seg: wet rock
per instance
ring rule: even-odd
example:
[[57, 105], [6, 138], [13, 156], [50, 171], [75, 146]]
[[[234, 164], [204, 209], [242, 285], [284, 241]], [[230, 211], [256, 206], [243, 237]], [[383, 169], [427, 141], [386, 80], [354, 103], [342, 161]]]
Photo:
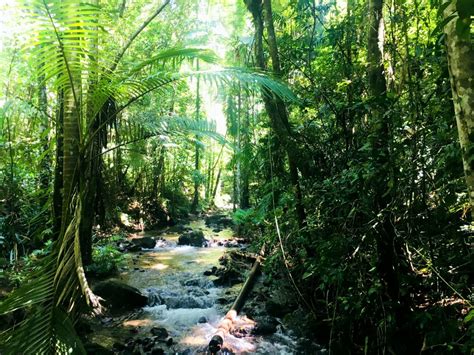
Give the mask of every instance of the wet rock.
[[274, 318], [270, 317], [264, 317], [256, 320], [256, 325], [252, 332], [253, 335], [262, 335], [262, 336], [274, 334], [277, 330], [278, 321]]
[[207, 276], [211, 276], [213, 274], [211, 270], [207, 270], [205, 271], [204, 271], [203, 275]]
[[174, 341], [173, 342], [173, 338], [169, 337], [171, 338], [169, 338], [166, 340], [166, 344], [168, 347], [172, 346]]
[[201, 316], [198, 321], [198, 323], [203, 324], [203, 323], [207, 323], [207, 318], [203, 316]]
[[124, 350], [134, 351], [132, 350], [134, 349], [136, 345], [135, 341], [131, 340], [125, 344], [125, 348]]
[[151, 338], [143, 338], [141, 342], [143, 350], [149, 352], [147, 351], [151, 351], [154, 345], [155, 341]]
[[106, 324], [110, 324], [113, 320], [113, 318], [109, 317], [105, 317], [101, 319], [100, 322], [105, 325]]
[[217, 303], [221, 304], [221, 305], [229, 303], [229, 300], [225, 299], [227, 298], [221, 297], [216, 299]]
[[159, 327], [153, 327], [151, 330], [151, 334], [155, 336], [158, 339], [166, 339], [168, 336], [168, 332], [165, 328]]
[[179, 237], [178, 241], [178, 245], [188, 245], [192, 246], [201, 247], [205, 245], [207, 245], [207, 241], [204, 237], [204, 235], [202, 231], [198, 230], [199, 231], [190, 231], [183, 234]]
[[219, 277], [213, 281], [214, 285], [219, 286], [232, 286], [239, 283], [243, 282], [243, 278], [240, 272], [237, 270], [233, 268], [222, 268], [217, 270], [217, 271], [213, 274]]
[[180, 296], [182, 297], [164, 298], [164, 299], [167, 306], [172, 309], [185, 308], [207, 308], [211, 306], [212, 304], [208, 301], [203, 299], [197, 298], [190, 296]]
[[165, 353], [163, 349], [159, 348], [155, 347], [157, 348], [153, 348], [153, 350], [151, 352], [152, 355], [164, 355]]
[[139, 291], [138, 289], [115, 280], [107, 280], [96, 284], [93, 288], [94, 293], [104, 299], [106, 306], [112, 309], [130, 310], [141, 307], [146, 306], [148, 302], [148, 298]]
[[210, 288], [212, 285], [212, 284], [208, 279], [202, 278], [193, 278], [195, 279], [190, 279], [185, 281], [182, 283], [184, 286], [191, 287]]
[[198, 279], [190, 279], [183, 282], [184, 287], [185, 286], [200, 286], [200, 281], [202, 280]]
[[132, 243], [135, 245], [139, 246], [141, 248], [145, 248], [150, 249], [154, 248], [156, 244], [156, 240], [154, 238], [150, 237], [141, 237], [143, 238], [138, 238], [132, 239]]
[[140, 246], [136, 244], [132, 244], [131, 246], [126, 249], [127, 251], [132, 252], [136, 252], [141, 250], [141, 247]]
[[145, 291], [147, 292], [148, 300], [148, 305], [150, 306], [154, 306], [163, 304], [163, 300], [160, 295], [158, 290], [154, 288], [149, 288]]

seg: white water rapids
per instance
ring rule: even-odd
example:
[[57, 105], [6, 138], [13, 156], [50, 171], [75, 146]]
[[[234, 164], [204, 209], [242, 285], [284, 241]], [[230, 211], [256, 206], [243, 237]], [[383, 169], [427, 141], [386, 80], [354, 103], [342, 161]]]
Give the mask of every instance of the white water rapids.
[[[151, 327], [164, 327], [173, 339], [173, 345], [164, 350], [166, 354], [206, 354], [207, 346], [218, 326], [240, 289], [240, 284], [233, 287], [216, 287], [212, 281], [215, 276], [204, 276], [203, 272], [219, 265], [218, 260], [228, 248], [220, 246], [218, 242], [230, 239], [233, 233], [229, 228], [216, 233], [205, 226], [204, 221], [198, 220], [189, 224], [189, 228], [203, 230], [206, 239], [215, 241], [207, 247], [200, 248], [188, 246], [177, 246], [178, 233], [160, 234], [156, 247], [139, 253], [132, 253], [132, 262], [129, 268], [120, 275], [120, 279], [128, 284], [137, 288], [149, 296], [150, 305], [121, 319], [112, 326], [105, 326], [93, 334], [94, 341], [108, 347], [113, 343], [128, 335], [149, 336]], [[239, 329], [239, 337], [232, 335], [227, 336], [224, 343], [224, 348], [235, 354], [289, 354], [304, 353], [298, 350], [296, 339], [292, 337], [279, 326], [275, 334], [263, 337], [250, 334], [256, 322], [241, 314], [235, 327]], [[147, 233], [147, 236], [159, 236]], [[221, 306], [225, 299], [226, 304]]]

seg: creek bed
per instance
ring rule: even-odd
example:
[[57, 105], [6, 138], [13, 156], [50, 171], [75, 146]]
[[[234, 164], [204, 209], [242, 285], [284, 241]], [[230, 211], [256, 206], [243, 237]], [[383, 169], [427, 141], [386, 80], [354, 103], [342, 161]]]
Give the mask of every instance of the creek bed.
[[[206, 353], [208, 343], [214, 334], [219, 323], [236, 297], [241, 285], [230, 287], [216, 287], [212, 281], [215, 276], [204, 276], [204, 272], [219, 264], [219, 259], [230, 248], [219, 245], [232, 237], [232, 229], [226, 229], [216, 232], [206, 226], [203, 220], [195, 220], [184, 226], [197, 230], [202, 230], [206, 238], [214, 241], [207, 247], [177, 246], [179, 233], [144, 233], [143, 236], [159, 237], [156, 247], [142, 252], [131, 253], [130, 267], [119, 275], [120, 280], [148, 295], [150, 305], [139, 310], [108, 319], [89, 336], [90, 341], [111, 349], [114, 343], [125, 342], [127, 338], [151, 337], [151, 328], [165, 328], [173, 341], [173, 345], [162, 347], [166, 354], [202, 354]], [[280, 326], [276, 333], [269, 336], [256, 336], [250, 335], [255, 322], [244, 315], [239, 318], [237, 326], [240, 330], [236, 336], [230, 335], [225, 339], [224, 347], [232, 353], [243, 354], [247, 353], [258, 354], [288, 354], [299, 353], [296, 340], [282, 331]]]

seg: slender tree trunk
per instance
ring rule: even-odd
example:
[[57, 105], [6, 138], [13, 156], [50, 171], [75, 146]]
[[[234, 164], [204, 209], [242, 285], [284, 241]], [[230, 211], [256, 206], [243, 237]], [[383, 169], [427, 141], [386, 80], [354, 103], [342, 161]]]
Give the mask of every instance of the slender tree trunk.
[[374, 195], [374, 210], [381, 214], [381, 219], [376, 228], [376, 239], [378, 258], [378, 270], [381, 278], [385, 285], [388, 297], [392, 300], [399, 300], [398, 262], [395, 231], [389, 208], [393, 194], [393, 190], [390, 170], [390, 135], [389, 118], [386, 114], [388, 106], [386, 92], [387, 90], [383, 62], [384, 31], [383, 16], [383, 0], [369, 0], [368, 59], [368, 80], [370, 93], [374, 101], [372, 109], [373, 129], [369, 139], [371, 147], [371, 155], [375, 168], [372, 184]]
[[79, 125], [80, 118], [79, 107], [77, 107], [77, 95], [73, 89], [69, 88], [64, 91], [64, 110], [63, 133], [63, 186], [61, 228], [61, 232], [64, 232], [70, 221], [72, 209], [71, 203], [73, 194], [77, 191], [78, 174], [80, 170], [80, 123]]
[[241, 181], [240, 209], [248, 209], [250, 206], [250, 193], [249, 188], [250, 160], [251, 153], [250, 144], [250, 126], [250, 115], [248, 101], [248, 97], [247, 100], [246, 110], [242, 126], [241, 134], [242, 138], [242, 158]]
[[239, 84], [237, 99], [237, 127], [236, 145], [238, 149], [238, 155], [236, 160], [235, 179], [235, 204], [238, 204], [241, 209], [240, 203], [241, 197], [241, 168], [242, 154], [241, 147], [242, 149], [241, 140], [241, 115], [242, 107], [241, 88]]
[[[106, 127], [101, 128], [102, 120], [108, 118], [107, 114], [108, 102], [102, 110], [96, 116], [93, 109], [94, 103], [90, 93], [93, 93], [99, 79], [96, 74], [98, 63], [98, 38], [96, 34], [90, 46], [90, 56], [91, 60], [89, 64], [92, 71], [88, 84], [89, 93], [87, 99], [86, 123], [88, 128], [88, 137], [93, 137], [85, 150], [80, 173], [80, 188], [82, 201], [81, 218], [79, 230], [80, 231], [81, 251], [83, 264], [86, 266], [92, 264], [92, 231], [95, 220], [96, 213], [101, 205], [100, 201], [101, 195], [102, 176], [101, 172], [102, 164], [102, 157], [100, 154], [102, 147], [106, 145]], [[98, 0], [94, 0], [93, 3], [98, 6]]]
[[216, 179], [214, 186], [214, 188], [212, 194], [212, 204], [214, 204], [215, 199], [217, 192], [219, 186], [222, 169], [222, 167], [219, 167]]
[[[270, 118], [272, 129], [279, 139], [280, 143], [287, 153], [291, 180], [294, 191], [296, 203], [296, 213], [298, 222], [301, 228], [305, 225], [306, 215], [303, 204], [298, 172], [297, 163], [300, 159], [296, 143], [292, 137], [291, 129], [285, 104], [279, 97], [270, 97], [269, 92], [268, 95], [264, 95], [263, 98], [267, 112]], [[255, 28], [255, 55], [258, 67], [266, 70], [266, 66], [263, 49], [263, 42], [264, 20], [268, 36], [268, 44], [274, 73], [278, 76], [281, 76], [281, 70], [272, 15], [271, 0], [263, 0], [263, 9], [261, 0], [245, 0], [245, 4], [253, 17]]]
[[[192, 212], [195, 213], [198, 211], [199, 203], [199, 193], [200, 183], [199, 179], [200, 159], [200, 149], [198, 143], [196, 142], [195, 147], [195, 159], [194, 194], [191, 209]], [[200, 79], [198, 76], [196, 87], [196, 120], [199, 121], [200, 119]], [[199, 72], [199, 60], [197, 60], [197, 69]], [[196, 140], [197, 142], [198, 138], [196, 135]]]
[[[472, 220], [474, 220], [474, 49], [471, 41], [469, 32], [471, 21], [469, 14], [460, 14], [464, 17], [456, 17], [450, 21], [445, 26], [444, 31], [446, 35], [446, 40], [448, 63], [454, 107], [462, 156], [463, 165], [469, 200]], [[455, 10], [455, 1], [448, 1], [449, 4], [444, 11], [445, 18], [449, 17]], [[463, 34], [462, 29], [467, 29]]]
[[39, 106], [40, 110], [44, 112], [43, 116], [41, 120], [40, 129], [40, 138], [42, 143], [43, 155], [41, 162], [39, 182], [40, 182], [40, 187], [44, 194], [40, 202], [42, 206], [46, 205], [48, 198], [47, 192], [49, 188], [50, 180], [50, 156], [48, 152], [49, 148], [49, 140], [48, 136], [49, 120], [48, 116], [46, 115], [47, 107], [47, 96], [46, 87], [44, 83], [44, 76], [39, 79], [39, 90], [38, 94], [39, 100]]
[[55, 237], [59, 236], [61, 230], [63, 191], [63, 164], [64, 154], [63, 143], [64, 145], [63, 136], [64, 132], [63, 128], [64, 120], [64, 93], [62, 90], [58, 92], [58, 107], [56, 115], [56, 155], [54, 173], [53, 202], [53, 213], [54, 219], [53, 230]]

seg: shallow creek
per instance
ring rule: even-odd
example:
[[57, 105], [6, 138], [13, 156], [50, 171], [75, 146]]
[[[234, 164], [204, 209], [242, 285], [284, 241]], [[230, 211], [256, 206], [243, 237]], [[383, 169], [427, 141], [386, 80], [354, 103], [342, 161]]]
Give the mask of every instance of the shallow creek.
[[[218, 260], [229, 248], [218, 245], [232, 238], [232, 232], [229, 228], [216, 233], [207, 227], [202, 219], [185, 225], [195, 230], [202, 230], [206, 238], [213, 241], [206, 247], [177, 246], [179, 234], [145, 232], [145, 236], [159, 237], [155, 248], [132, 254], [129, 268], [121, 273], [118, 278], [148, 295], [150, 305], [138, 311], [103, 321], [103, 325], [92, 334], [91, 340], [111, 349], [114, 342], [125, 342], [126, 338], [150, 336], [151, 327], [164, 327], [173, 339], [173, 345], [164, 348], [166, 354], [202, 354], [206, 353], [208, 343], [214, 334], [220, 321], [227, 311], [240, 289], [241, 284], [230, 288], [213, 286], [213, 276], [204, 276], [203, 272], [219, 265]], [[237, 327], [249, 335], [237, 337], [230, 335], [225, 339], [224, 347], [237, 354], [290, 354], [299, 353], [295, 339], [279, 329], [274, 335], [262, 337], [250, 335], [251, 330], [256, 324], [244, 315], [240, 315]], [[222, 306], [223, 298], [229, 302]]]

